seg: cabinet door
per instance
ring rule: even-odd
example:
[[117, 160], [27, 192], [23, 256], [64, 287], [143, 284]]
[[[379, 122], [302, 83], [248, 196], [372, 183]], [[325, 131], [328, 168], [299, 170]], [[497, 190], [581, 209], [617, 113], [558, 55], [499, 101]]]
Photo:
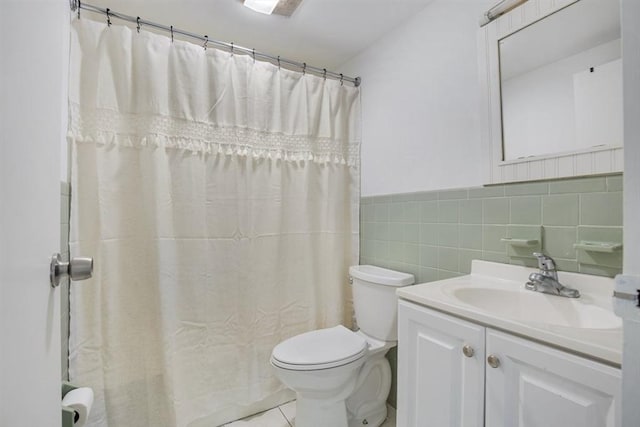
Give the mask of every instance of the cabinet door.
[[486, 427], [615, 427], [619, 411], [621, 376], [620, 370], [539, 344], [488, 329], [487, 333], [487, 355], [497, 357], [498, 364], [496, 368], [486, 365]]
[[[484, 328], [457, 318], [404, 301], [399, 301], [398, 385], [398, 404], [397, 427], [483, 427], [484, 405]], [[462, 351], [467, 345], [467, 355]]]

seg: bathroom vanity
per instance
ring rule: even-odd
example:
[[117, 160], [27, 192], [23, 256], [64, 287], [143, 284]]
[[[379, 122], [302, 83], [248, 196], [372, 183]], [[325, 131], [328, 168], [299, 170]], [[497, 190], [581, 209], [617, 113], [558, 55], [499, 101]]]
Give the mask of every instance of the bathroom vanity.
[[560, 281], [581, 291], [581, 298], [568, 298], [531, 291], [524, 288], [527, 276], [535, 269], [473, 260], [472, 273], [467, 276], [399, 289], [398, 427], [450, 426], [559, 427], [614, 426], [619, 415], [621, 373], [622, 323], [612, 310], [613, 279], [572, 273], [560, 273]]

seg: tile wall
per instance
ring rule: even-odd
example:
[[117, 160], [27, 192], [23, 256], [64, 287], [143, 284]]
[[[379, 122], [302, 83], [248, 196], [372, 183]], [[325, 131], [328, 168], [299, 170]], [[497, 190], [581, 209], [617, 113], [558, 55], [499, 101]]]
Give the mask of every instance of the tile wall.
[[[66, 278], [61, 281], [60, 287], [61, 317], [61, 352], [61, 378], [63, 381], [68, 380], [68, 352], [69, 330], [69, 279]], [[64, 261], [69, 261], [69, 228], [70, 218], [69, 214], [70, 210], [70, 185], [66, 182], [61, 182], [61, 225], [60, 252]]]
[[[366, 197], [361, 199], [360, 263], [376, 265], [414, 274], [420, 283], [449, 278], [470, 273], [471, 260], [478, 259], [536, 267], [537, 263], [531, 252], [541, 250], [555, 259], [560, 270], [607, 276], [612, 277], [622, 271], [622, 250], [611, 253], [592, 252], [574, 248], [574, 244], [585, 241], [594, 242], [622, 243], [622, 174], [613, 175], [538, 182], [510, 184], [485, 187]], [[515, 246], [500, 240], [504, 238], [538, 240], [537, 244], [525, 247]], [[396, 351], [391, 351], [388, 356], [395, 375]], [[389, 401], [395, 407], [395, 383]]]

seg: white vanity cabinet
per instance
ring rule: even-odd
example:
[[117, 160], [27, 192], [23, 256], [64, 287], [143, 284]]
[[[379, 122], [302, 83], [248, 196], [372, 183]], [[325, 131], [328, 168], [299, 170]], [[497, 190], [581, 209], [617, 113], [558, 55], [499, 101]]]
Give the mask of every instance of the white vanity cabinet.
[[397, 427], [438, 427], [451, 426], [482, 427], [484, 423], [485, 328], [481, 326], [408, 302], [400, 301], [398, 314], [399, 330], [398, 363], [398, 394]]
[[537, 343], [489, 328], [413, 303], [399, 300], [398, 394], [397, 427], [469, 427], [473, 426], [502, 427], [613, 427], [619, 410], [621, 376], [619, 369]]

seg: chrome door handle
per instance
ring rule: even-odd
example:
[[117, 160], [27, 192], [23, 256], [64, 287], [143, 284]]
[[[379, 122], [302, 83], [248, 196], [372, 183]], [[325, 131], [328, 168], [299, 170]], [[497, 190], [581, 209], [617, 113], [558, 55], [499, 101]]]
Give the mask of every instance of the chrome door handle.
[[67, 276], [74, 281], [85, 280], [92, 277], [93, 267], [93, 258], [87, 257], [74, 257], [68, 262], [63, 262], [60, 253], [54, 253], [51, 259], [50, 270], [50, 283], [53, 288], [57, 287], [62, 279]]

